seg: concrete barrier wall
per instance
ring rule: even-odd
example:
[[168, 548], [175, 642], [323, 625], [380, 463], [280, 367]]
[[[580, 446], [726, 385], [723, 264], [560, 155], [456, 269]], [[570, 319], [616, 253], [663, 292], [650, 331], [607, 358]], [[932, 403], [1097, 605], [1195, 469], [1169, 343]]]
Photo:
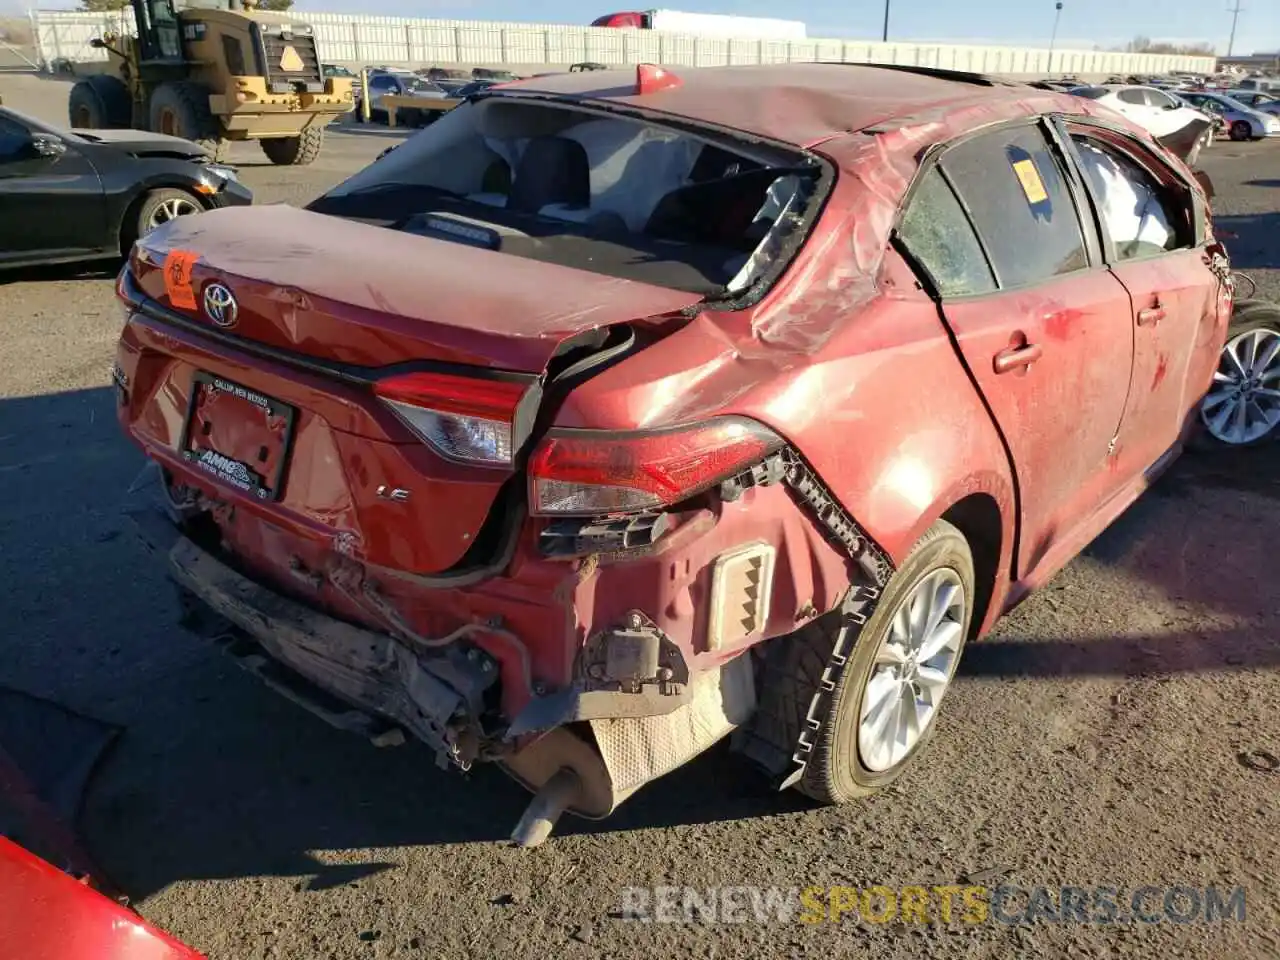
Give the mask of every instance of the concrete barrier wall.
[[[915, 65], [1010, 76], [1148, 74], [1179, 70], [1210, 72], [1216, 67], [1214, 58], [1101, 52], [951, 44], [889, 43], [834, 39], [795, 41], [708, 38], [652, 31], [458, 20], [432, 20], [299, 12], [299, 20], [313, 24], [322, 60], [359, 65], [450, 66], [507, 66], [520, 72], [535, 72], [584, 61], [621, 65], [649, 62], [675, 66], [702, 66], [824, 60]], [[89, 47], [89, 41], [107, 30], [132, 30], [132, 13], [110, 14], [37, 10], [32, 16], [40, 54], [46, 64], [61, 58], [83, 64], [106, 59], [106, 52]]]

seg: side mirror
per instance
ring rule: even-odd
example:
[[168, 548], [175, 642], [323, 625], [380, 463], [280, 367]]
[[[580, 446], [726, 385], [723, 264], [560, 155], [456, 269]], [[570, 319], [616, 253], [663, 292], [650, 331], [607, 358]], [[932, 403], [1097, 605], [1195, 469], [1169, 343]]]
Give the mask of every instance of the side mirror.
[[39, 156], [50, 158], [56, 158], [66, 153], [66, 145], [60, 140], [47, 135], [35, 135], [31, 142], [32, 151]]
[[104, 49], [108, 46], [102, 38], [96, 37], [89, 40], [89, 47], [96, 49]]

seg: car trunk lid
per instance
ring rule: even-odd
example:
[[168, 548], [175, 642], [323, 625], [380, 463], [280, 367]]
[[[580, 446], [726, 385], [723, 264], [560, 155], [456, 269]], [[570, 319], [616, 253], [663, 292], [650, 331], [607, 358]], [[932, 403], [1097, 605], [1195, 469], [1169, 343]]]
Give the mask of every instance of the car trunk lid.
[[[235, 336], [315, 359], [373, 368], [417, 359], [540, 374], [565, 341], [593, 329], [675, 313], [701, 300], [699, 295], [527, 259], [279, 205], [224, 209], [180, 220], [140, 241], [141, 259], [135, 258], [136, 281], [148, 296], [206, 323], [211, 320], [196, 297], [215, 281], [224, 285], [237, 300], [237, 318], [227, 331]], [[178, 304], [161, 266], [185, 260], [191, 265], [187, 286], [193, 298]]]
[[[122, 336], [118, 375], [127, 392], [121, 417], [133, 438], [177, 475], [265, 522], [260, 528], [241, 520], [224, 532], [229, 544], [263, 570], [285, 579], [334, 551], [379, 567], [431, 575], [487, 563], [500, 553], [524, 495], [518, 473], [521, 442], [533, 422], [543, 373], [566, 341], [613, 324], [674, 321], [698, 296], [283, 207], [217, 211], [177, 221], [142, 240], [131, 262], [136, 291], [165, 310], [143, 307]], [[461, 445], [487, 442], [499, 420], [509, 421], [511, 432], [493, 443], [510, 455], [502, 462], [480, 463], [457, 455]], [[456, 417], [420, 416], [413, 405]], [[223, 294], [206, 297], [216, 283]]]

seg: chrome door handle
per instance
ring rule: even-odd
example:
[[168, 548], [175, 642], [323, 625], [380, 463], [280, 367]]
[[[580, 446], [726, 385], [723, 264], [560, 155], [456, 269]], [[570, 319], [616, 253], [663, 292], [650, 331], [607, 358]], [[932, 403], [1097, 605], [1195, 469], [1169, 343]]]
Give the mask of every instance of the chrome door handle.
[[1037, 344], [1029, 344], [1017, 347], [1011, 347], [995, 355], [994, 360], [994, 369], [996, 374], [1003, 374], [1028, 367], [1042, 357], [1042, 347]]

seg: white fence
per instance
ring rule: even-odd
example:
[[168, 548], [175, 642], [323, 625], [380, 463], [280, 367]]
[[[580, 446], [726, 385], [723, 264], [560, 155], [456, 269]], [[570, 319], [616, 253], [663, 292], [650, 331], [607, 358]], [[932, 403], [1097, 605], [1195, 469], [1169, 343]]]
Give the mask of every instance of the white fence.
[[[588, 60], [616, 66], [647, 62], [676, 66], [703, 66], [823, 60], [913, 65], [1004, 75], [1074, 74], [1078, 75], [1147, 74], [1178, 70], [1211, 72], [1216, 64], [1213, 58], [1064, 50], [947, 44], [887, 43], [833, 39], [812, 39], [799, 41], [706, 38], [654, 31], [458, 20], [435, 20], [300, 12], [297, 19], [314, 25], [320, 56], [326, 62], [381, 65], [560, 66]], [[89, 47], [89, 41], [106, 30], [132, 26], [131, 15], [36, 10], [31, 14], [41, 57], [46, 64], [58, 59], [84, 62], [107, 59], [104, 51]]]

